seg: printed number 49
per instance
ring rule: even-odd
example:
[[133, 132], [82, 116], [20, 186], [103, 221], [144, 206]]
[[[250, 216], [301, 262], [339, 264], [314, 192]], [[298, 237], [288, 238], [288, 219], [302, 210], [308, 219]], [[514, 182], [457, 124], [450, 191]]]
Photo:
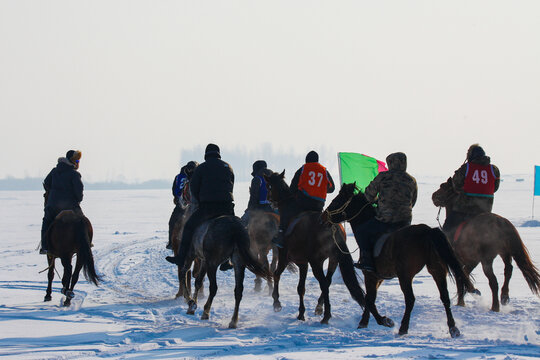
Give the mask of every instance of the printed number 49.
[[318, 179], [317, 187], [320, 187], [324, 176], [323, 175], [322, 173], [318, 172], [311, 171], [308, 173], [309, 177], [309, 182], [308, 180], [309, 185], [314, 186], [317, 180]]
[[483, 184], [487, 184], [488, 182], [488, 174], [486, 170], [482, 170], [479, 175], [479, 171], [477, 170], [475, 170], [475, 171], [472, 178], [473, 181], [478, 184], [481, 182]]

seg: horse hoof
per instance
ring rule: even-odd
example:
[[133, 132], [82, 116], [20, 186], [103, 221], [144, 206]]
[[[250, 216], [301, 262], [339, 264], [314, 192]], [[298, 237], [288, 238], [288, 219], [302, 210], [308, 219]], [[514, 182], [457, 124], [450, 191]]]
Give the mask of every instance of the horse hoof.
[[274, 312], [280, 312], [282, 310], [282, 306], [279, 304], [274, 304]]
[[358, 330], [359, 329], [367, 328], [368, 326], [368, 324], [366, 323], [360, 322], [358, 326]]
[[320, 323], [324, 325], [327, 325], [329, 323], [329, 319], [330, 318], [326, 319], [323, 318]]
[[452, 338], [455, 338], [460, 336], [460, 332], [458, 328], [454, 326], [449, 329], [450, 334]]
[[69, 290], [68, 290], [65, 292], [65, 296], [70, 299], [74, 297], [74, 292]]
[[229, 329], [236, 329], [237, 327], [237, 323], [232, 321], [229, 323]]
[[386, 327], [392, 328], [396, 324], [394, 324], [393, 320], [387, 317], [383, 317], [382, 321], [382, 325]]
[[323, 307], [317, 306], [315, 310], [315, 315], [322, 315], [323, 313]]
[[505, 295], [506, 296], [501, 296], [501, 304], [504, 305], [508, 305], [508, 304], [510, 300], [509, 296]]
[[68, 306], [70, 306], [71, 302], [71, 300], [72, 299], [68, 298], [64, 301], [63, 305], [67, 307]]
[[481, 292], [477, 289], [473, 289], [475, 290], [471, 291], [472, 294], [479, 296], [481, 296]]
[[201, 320], [208, 320], [209, 318], [209, 314], [204, 312], [203, 313], [201, 317]]
[[44, 302], [47, 302], [52, 300], [52, 299], [51, 295], [46, 295], [44, 298]]
[[405, 330], [400, 329], [398, 333], [399, 336], [403, 336], [408, 334], [408, 330], [409, 329]]
[[61, 291], [61, 293], [65, 295], [66, 293], [67, 288], [66, 290], [66, 288], [62, 288]]
[[298, 315], [297, 319], [301, 321], [305, 321], [305, 319], [304, 315]]
[[499, 312], [500, 311], [499, 307], [493, 307], [492, 306], [491, 311], [495, 312]]

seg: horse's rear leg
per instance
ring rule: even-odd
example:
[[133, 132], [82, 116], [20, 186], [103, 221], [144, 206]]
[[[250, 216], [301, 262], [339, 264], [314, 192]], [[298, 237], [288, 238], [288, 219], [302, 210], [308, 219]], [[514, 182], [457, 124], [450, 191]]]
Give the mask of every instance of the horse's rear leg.
[[300, 264], [298, 265], [299, 269], [299, 281], [297, 286], [297, 290], [299, 297], [299, 313], [297, 319], [303, 321], [305, 320], [305, 306], [304, 302], [305, 288], [306, 276], [307, 278], [308, 265], [306, 264]]
[[61, 291], [62, 294], [66, 295], [66, 300], [65, 298], [64, 306], [69, 306], [70, 304], [71, 298], [73, 297], [73, 293], [69, 289], [71, 279], [72, 275], [72, 271], [71, 258], [61, 258], [62, 266], [63, 264], [64, 271], [62, 279], [62, 283], [63, 287]]
[[206, 304], [204, 305], [204, 309], [203, 313], [201, 317], [202, 320], [206, 320], [209, 319], [209, 315], [212, 303], [215, 296], [217, 292], [217, 281], [216, 276], [217, 268], [216, 266], [212, 266], [207, 269], [208, 273], [209, 285], [209, 295]]
[[287, 265], [286, 254], [286, 249], [279, 249], [279, 258], [278, 265], [274, 273], [273, 279], [274, 281], [274, 287], [272, 295], [274, 301], [273, 303], [274, 311], [277, 312], [281, 311], [282, 307], [279, 298], [279, 285], [280, 277]]
[[493, 259], [490, 261], [482, 262], [482, 266], [484, 273], [488, 279], [490, 288], [492, 292], [492, 306], [491, 310], [498, 313], [500, 309], [500, 305], [498, 297], [498, 283], [495, 275], [493, 271], [492, 263]]
[[366, 289], [366, 303], [362, 317], [360, 322], [357, 328], [365, 328], [368, 326], [370, 315], [371, 313], [373, 315], [377, 323], [386, 327], [393, 327], [394, 325], [393, 320], [385, 316], [381, 316], [378, 312], [376, 305], [376, 300], [378, 288], [383, 281], [379, 279], [374, 275], [364, 272], [365, 283]]
[[235, 287], [234, 291], [235, 297], [235, 306], [233, 315], [231, 320], [229, 324], [229, 328], [236, 328], [237, 326], [238, 320], [239, 306], [242, 299], [243, 291], [243, 283], [245, 275], [245, 266], [242, 264], [235, 264], [234, 270], [235, 272]]
[[503, 261], [505, 265], [504, 272], [504, 281], [503, 285], [501, 289], [501, 304], [506, 306], [509, 302], [509, 284], [511, 276], [513, 271], [512, 260], [511, 256], [507, 255], [503, 257]]
[[[463, 290], [463, 285], [462, 287], [460, 281], [462, 280], [458, 279], [456, 280], [458, 287], [457, 285], [458, 290], [457, 293], [458, 297], [456, 306], [465, 306], [464, 298], [466, 293], [469, 292], [474, 293], [479, 295], [480, 293], [481, 292], [476, 289], [472, 288], [473, 289], [467, 289]], [[465, 274], [468, 276], [474, 269], [477, 265], [477, 263], [473, 265], [465, 265], [463, 269]]]
[[70, 285], [68, 293], [71, 293], [71, 296], [69, 297], [73, 297], [75, 295], [73, 293], [74, 287], [78, 281], [80, 272], [83, 266], [82, 262], [80, 261], [78, 256], [77, 259], [76, 263], [71, 279], [71, 285]]
[[[329, 286], [331, 285], [332, 281], [333, 274], [334, 274], [338, 264], [338, 260], [333, 257], [330, 257], [329, 260], [326, 278]], [[322, 315], [323, 311], [324, 300], [322, 294], [321, 294], [318, 300], [318, 301], [317, 305], [315, 309], [315, 314], [318, 315]]]
[[322, 264], [316, 263], [310, 263], [314, 275], [319, 282], [320, 287], [322, 292], [324, 303], [324, 313], [322, 321], [321, 319], [321, 324], [328, 324], [329, 320], [331, 317], [331, 310], [329, 298], [329, 288], [328, 283], [326, 277], [322, 268]]
[[404, 335], [408, 333], [409, 324], [410, 320], [411, 313], [413, 309], [415, 301], [414, 293], [412, 287], [412, 279], [408, 277], [402, 276], [399, 279], [400, 286], [405, 298], [405, 310], [404, 314], [399, 331], [399, 335]]
[[48, 284], [45, 297], [44, 296], [44, 301], [51, 301], [52, 299], [51, 292], [52, 294], [52, 284], [54, 277], [55, 262], [55, 258], [49, 255], [47, 255], [48, 265], [49, 265], [48, 272]]
[[432, 276], [436, 283], [440, 294], [440, 298], [444, 306], [446, 313], [447, 319], [447, 323], [451, 337], [454, 338], [460, 336], [460, 331], [455, 325], [455, 321], [452, 314], [451, 309], [450, 297], [449, 296], [447, 284], [447, 271], [441, 266], [436, 267], [428, 265], [428, 271]]
[[193, 315], [195, 311], [197, 308], [197, 304], [199, 295], [203, 286], [204, 278], [206, 274], [206, 269], [203, 267], [201, 267], [198, 272], [195, 281], [195, 288], [193, 292], [193, 296], [191, 298], [188, 303], [188, 309], [187, 314]]

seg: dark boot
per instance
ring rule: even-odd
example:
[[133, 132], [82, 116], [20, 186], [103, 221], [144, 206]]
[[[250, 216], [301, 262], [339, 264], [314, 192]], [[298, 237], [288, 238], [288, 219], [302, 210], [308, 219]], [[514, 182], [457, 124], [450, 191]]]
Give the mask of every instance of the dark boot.
[[166, 259], [169, 262], [175, 264], [179, 266], [183, 266], [185, 259], [185, 257], [181, 251], [178, 255], [174, 256], [167, 256]]
[[47, 246], [47, 242], [46, 231], [42, 231], [41, 236], [41, 246], [39, 252], [39, 254], [45, 254], [45, 256], [48, 252]]
[[284, 246], [284, 238], [283, 231], [280, 229], [278, 233], [272, 240], [273, 245], [274, 245], [279, 248], [283, 248]]
[[356, 263], [353, 265], [358, 269], [370, 272], [376, 272], [373, 257], [371, 251], [362, 251], [361, 253], [360, 260]]
[[230, 259], [226, 259], [228, 260], [224, 262], [219, 266], [220, 271], [226, 271], [232, 269], [234, 267]]
[[166, 246], [166, 249], [172, 250], [172, 244], [170, 240], [169, 241]]

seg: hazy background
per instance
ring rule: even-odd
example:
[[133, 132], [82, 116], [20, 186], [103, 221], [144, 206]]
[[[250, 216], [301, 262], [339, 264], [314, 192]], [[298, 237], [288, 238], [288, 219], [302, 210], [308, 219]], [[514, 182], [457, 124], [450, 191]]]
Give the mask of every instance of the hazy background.
[[203, 150], [208, 141], [220, 145], [225, 161], [241, 153], [240, 159], [232, 164], [236, 172], [249, 175], [252, 161], [264, 156], [273, 169], [299, 168], [308, 149], [320, 152], [321, 161], [336, 173], [336, 151], [356, 151], [383, 159], [391, 152], [402, 151], [408, 154], [410, 174], [449, 175], [463, 162], [468, 145], [478, 141], [504, 173], [532, 173], [534, 163], [540, 164], [540, 1], [137, 1], [46, 1], [0, 0], [0, 177], [44, 177], [70, 147], [84, 152], [80, 170], [85, 181], [124, 180], [130, 182], [172, 178], [193, 151]]

